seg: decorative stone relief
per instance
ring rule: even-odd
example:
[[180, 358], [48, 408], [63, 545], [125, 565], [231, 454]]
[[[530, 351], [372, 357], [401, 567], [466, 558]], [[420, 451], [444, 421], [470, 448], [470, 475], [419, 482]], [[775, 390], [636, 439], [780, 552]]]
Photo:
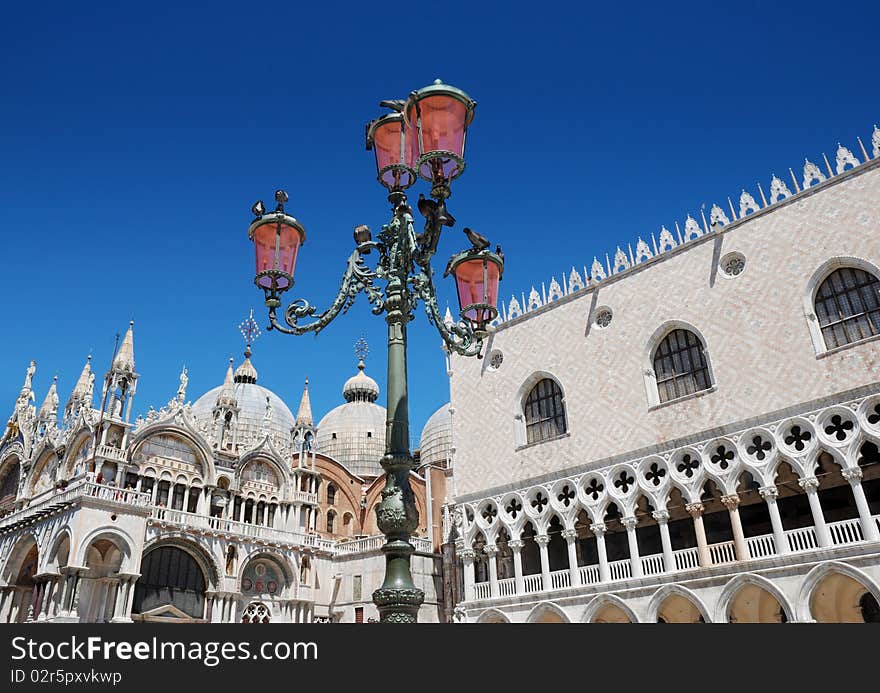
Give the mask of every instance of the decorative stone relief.
[[618, 247], [614, 256], [614, 262], [612, 271], [613, 275], [630, 268], [630, 263], [624, 252]]
[[601, 307], [594, 312], [594, 322], [596, 326], [603, 329], [609, 326], [613, 317], [613, 313], [611, 309], [607, 307]]
[[685, 224], [684, 242], [687, 242], [693, 239], [701, 237], [703, 235], [703, 231], [700, 227], [697, 221], [688, 214]]
[[771, 180], [770, 191], [770, 202], [771, 204], [775, 203], [781, 199], [787, 198], [791, 196], [791, 192], [781, 179], [774, 175]]
[[548, 302], [562, 298], [564, 294], [561, 287], [557, 281], [554, 276], [551, 281], [549, 290], [547, 294], [547, 300]]
[[527, 311], [530, 311], [540, 307], [543, 305], [540, 296], [533, 286], [529, 295], [527, 307]]
[[659, 236], [659, 244], [658, 251], [662, 253], [675, 248], [677, 244], [671, 232], [664, 226], [662, 226]]
[[591, 268], [591, 279], [595, 282], [597, 282], [605, 279], [607, 275], [603, 267], [595, 256]]
[[740, 197], [740, 216], [741, 218], [750, 213], [759, 211], [760, 207], [752, 195], [743, 190]]
[[860, 162], [858, 160], [850, 150], [839, 143], [836, 155], [836, 170], [837, 174], [841, 174], [846, 169], [846, 165], [848, 164], [854, 167], [858, 166]]
[[730, 223], [729, 219], [721, 207], [714, 203], [710, 211], [710, 223], [712, 227], [718, 226], [723, 227]]
[[804, 189], [812, 186], [814, 182], [819, 183], [827, 179], [826, 177], [821, 171], [818, 166], [807, 159], [805, 159], [803, 185]]
[[745, 258], [742, 253], [736, 252], [732, 252], [724, 255], [719, 263], [722, 275], [728, 278], [736, 277], [743, 272], [745, 265]]
[[635, 261], [637, 264], [641, 263], [653, 257], [653, 255], [647, 243], [640, 237], [639, 238], [636, 246]]

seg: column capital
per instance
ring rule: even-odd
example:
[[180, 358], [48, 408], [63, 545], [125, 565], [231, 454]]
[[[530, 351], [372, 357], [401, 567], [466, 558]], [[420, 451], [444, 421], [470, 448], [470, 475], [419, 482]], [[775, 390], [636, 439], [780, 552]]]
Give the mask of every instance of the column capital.
[[686, 511], [694, 518], [702, 516], [704, 511], [704, 507], [703, 503], [699, 502], [689, 503], [685, 505]]
[[853, 467], [849, 468], [844, 468], [841, 470], [841, 474], [845, 480], [847, 480], [851, 484], [855, 484], [861, 481], [863, 476], [861, 468], [857, 467]]
[[627, 531], [631, 531], [635, 529], [638, 523], [638, 519], [634, 516], [627, 516], [622, 518], [621, 517], [621, 522]]
[[818, 479], [814, 476], [809, 476], [798, 479], [798, 483], [801, 488], [808, 493], [814, 492], [818, 489], [819, 483]]
[[472, 562], [475, 558], [475, 550], [467, 548], [460, 551], [459, 554], [462, 559], [466, 562]]
[[740, 499], [738, 494], [731, 494], [727, 495], [721, 496], [721, 501], [725, 506], [729, 510], [733, 510], [737, 508], [740, 503]]
[[659, 510], [652, 511], [652, 517], [659, 523], [667, 523], [670, 517], [670, 513], [664, 509]]
[[546, 547], [550, 541], [550, 537], [547, 535], [538, 535], [534, 537], [534, 541], [541, 547]]
[[590, 529], [593, 534], [598, 537], [604, 536], [607, 530], [606, 523], [595, 523], [590, 525]]
[[512, 549], [515, 553], [519, 553], [522, 549], [525, 543], [521, 540], [509, 540], [508, 543], [508, 547]]
[[766, 500], [775, 500], [778, 496], [778, 488], [774, 485], [768, 485], [759, 487], [758, 491], [762, 498]]
[[486, 544], [482, 550], [490, 557], [495, 556], [499, 551], [498, 547], [494, 544]]
[[577, 539], [577, 531], [573, 529], [564, 529], [561, 534], [564, 539], [568, 542], [571, 542]]

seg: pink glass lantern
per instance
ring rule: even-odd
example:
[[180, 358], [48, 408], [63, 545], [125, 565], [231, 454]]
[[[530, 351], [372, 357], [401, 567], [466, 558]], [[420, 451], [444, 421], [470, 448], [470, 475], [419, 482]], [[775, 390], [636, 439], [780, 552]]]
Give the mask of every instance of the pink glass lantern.
[[417, 176], [415, 170], [417, 153], [416, 130], [405, 126], [404, 117], [399, 113], [391, 113], [370, 122], [367, 127], [367, 150], [373, 149], [375, 153], [378, 178], [381, 184], [390, 190], [406, 189], [414, 184]]
[[248, 236], [254, 242], [256, 257], [256, 271], [255, 284], [264, 290], [267, 304], [278, 305], [278, 296], [293, 286], [293, 277], [299, 248], [305, 241], [305, 231], [302, 225], [294, 218], [279, 210], [265, 215], [253, 222], [248, 230]]
[[436, 80], [434, 84], [414, 92], [410, 96], [404, 109], [406, 125], [417, 129], [419, 150], [418, 174], [437, 185], [445, 185], [463, 172], [465, 166], [464, 157], [466, 130], [473, 119], [476, 103], [465, 92]]
[[485, 335], [487, 326], [497, 315], [498, 286], [503, 272], [503, 261], [500, 256], [487, 250], [480, 251], [468, 250], [454, 257], [450, 262], [447, 272], [452, 272], [455, 278], [462, 319], [470, 322], [477, 335]]

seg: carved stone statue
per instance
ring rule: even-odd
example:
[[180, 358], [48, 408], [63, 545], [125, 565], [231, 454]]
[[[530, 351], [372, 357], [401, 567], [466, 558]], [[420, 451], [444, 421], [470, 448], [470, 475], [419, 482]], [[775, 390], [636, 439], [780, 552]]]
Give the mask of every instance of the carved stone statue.
[[186, 395], [186, 391], [188, 382], [187, 370], [186, 366], [184, 366], [180, 375], [180, 383], [177, 392], [177, 400], [181, 403], [183, 403]]

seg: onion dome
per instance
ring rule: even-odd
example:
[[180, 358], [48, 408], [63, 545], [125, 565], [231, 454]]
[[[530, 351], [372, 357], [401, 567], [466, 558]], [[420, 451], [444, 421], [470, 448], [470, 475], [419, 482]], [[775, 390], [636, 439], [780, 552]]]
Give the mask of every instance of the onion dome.
[[336, 407], [325, 415], [318, 424], [314, 448], [318, 452], [334, 458], [354, 474], [368, 479], [377, 477], [383, 473], [380, 462], [385, 452], [386, 409], [375, 402], [379, 394], [379, 388], [375, 381], [366, 374], [363, 358], [358, 362], [358, 373], [345, 383], [343, 393], [346, 403]]
[[343, 388], [343, 395], [347, 402], [374, 402], [378, 399], [379, 393], [379, 387], [375, 380], [365, 374], [365, 365], [362, 358], [358, 364], [358, 373], [347, 380]]
[[234, 376], [234, 383], [245, 383], [256, 384], [258, 375], [256, 370], [250, 361], [250, 357], [252, 353], [250, 349], [250, 345], [248, 345], [244, 353], [245, 359], [243, 363], [236, 369]]
[[[289, 440], [294, 423], [294, 416], [283, 400], [270, 390], [257, 384], [257, 372], [250, 361], [251, 352], [249, 348], [245, 351], [245, 360], [232, 374], [230, 384], [231, 363], [227, 370], [225, 382], [207, 392], [196, 400], [192, 406], [192, 413], [198, 421], [213, 425], [213, 412], [221, 397], [225, 401], [234, 401], [238, 409], [237, 420], [237, 436], [239, 441], [262, 438], [262, 431], [266, 431], [285, 440]], [[270, 417], [266, 422], [267, 398], [270, 404]]]
[[450, 412], [450, 404], [446, 403], [431, 415], [422, 430], [420, 440], [420, 463], [425, 464], [434, 464], [444, 468], [448, 467], [451, 460], [452, 448], [452, 420]]

